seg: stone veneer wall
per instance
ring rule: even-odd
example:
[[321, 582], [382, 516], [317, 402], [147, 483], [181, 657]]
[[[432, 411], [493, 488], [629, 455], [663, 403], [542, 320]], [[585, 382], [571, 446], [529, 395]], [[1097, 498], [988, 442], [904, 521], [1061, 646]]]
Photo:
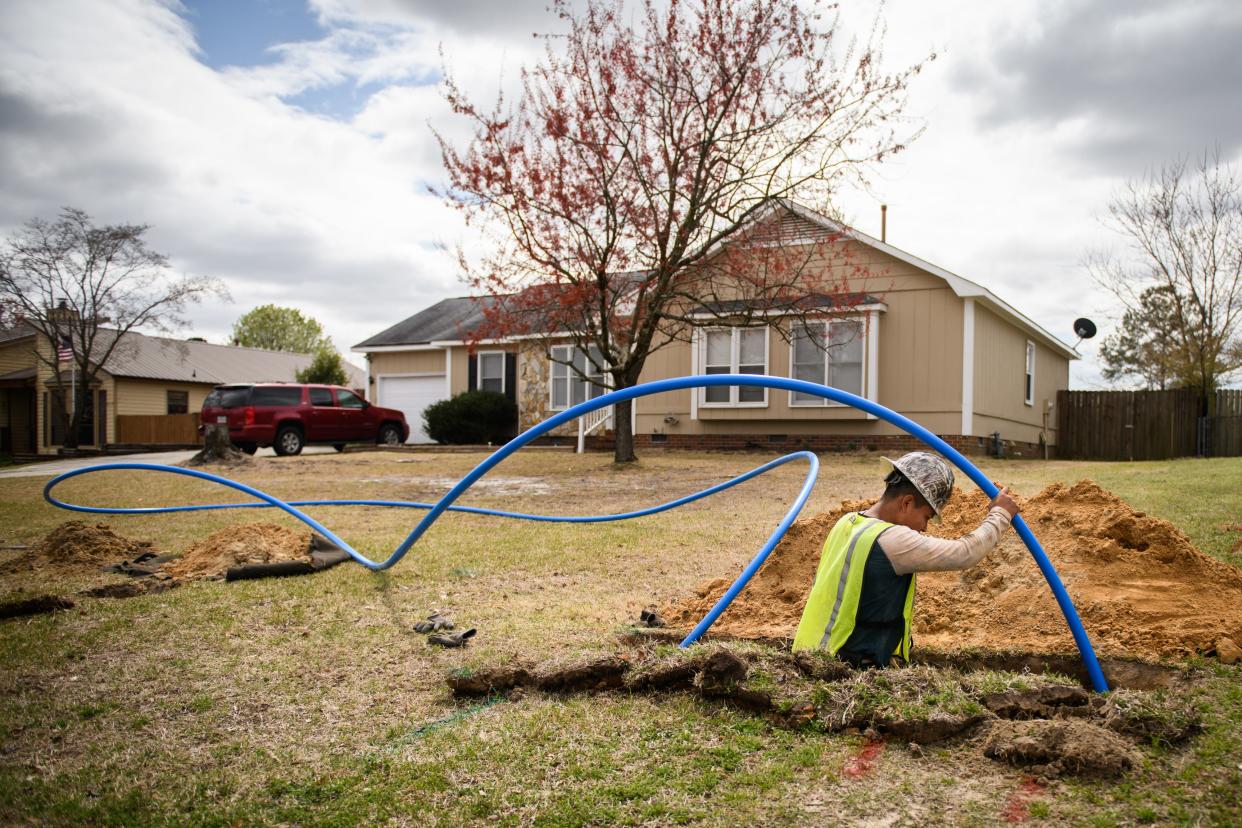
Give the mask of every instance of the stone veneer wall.
[[[550, 408], [550, 363], [541, 344], [537, 343], [522, 343], [517, 354], [517, 361], [519, 433], [544, 421], [554, 413]], [[569, 422], [553, 430], [549, 435], [572, 436], [576, 439], [577, 431], [577, 422]]]

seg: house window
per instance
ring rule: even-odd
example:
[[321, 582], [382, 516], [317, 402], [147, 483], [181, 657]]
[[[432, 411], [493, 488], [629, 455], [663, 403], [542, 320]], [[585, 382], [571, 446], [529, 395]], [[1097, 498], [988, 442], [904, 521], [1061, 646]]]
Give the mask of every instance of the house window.
[[[707, 375], [731, 374], [751, 374], [766, 375], [768, 371], [768, 331], [766, 327], [746, 328], [714, 328], [704, 330], [700, 337], [700, 351], [703, 373]], [[764, 406], [767, 402], [767, 389], [763, 387], [745, 386], [713, 386], [700, 389], [701, 403], [705, 405]]]
[[166, 393], [166, 413], [170, 415], [177, 414], [184, 414], [188, 413], [188, 391], [167, 390]]
[[505, 393], [505, 353], [500, 351], [479, 353], [478, 358], [478, 390]]
[[[865, 326], [860, 319], [839, 319], [830, 321], [812, 322], [795, 330], [792, 343], [792, 378], [826, 385], [861, 396], [863, 392], [865, 337]], [[797, 406], [839, 405], [816, 395], [794, 392], [791, 396], [791, 404]]]
[[1024, 401], [1026, 405], [1033, 405], [1034, 397], [1035, 343], [1027, 341], [1026, 345], [1025, 360], [1024, 395]]
[[583, 350], [574, 346], [553, 346], [550, 351], [551, 363], [551, 410], [562, 410], [600, 396], [608, 392], [606, 379], [599, 366], [603, 366], [600, 351], [594, 346], [589, 347], [592, 360], [588, 361]]

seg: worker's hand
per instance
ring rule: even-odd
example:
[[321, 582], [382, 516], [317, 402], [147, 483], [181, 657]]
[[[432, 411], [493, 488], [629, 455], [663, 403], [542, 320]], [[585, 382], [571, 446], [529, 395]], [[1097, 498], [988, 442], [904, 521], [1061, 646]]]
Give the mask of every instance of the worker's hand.
[[999, 506], [1004, 509], [1010, 514], [1011, 518], [1016, 517], [1021, 508], [1009, 493], [1007, 487], [1001, 487], [998, 493], [991, 502], [989, 508]]

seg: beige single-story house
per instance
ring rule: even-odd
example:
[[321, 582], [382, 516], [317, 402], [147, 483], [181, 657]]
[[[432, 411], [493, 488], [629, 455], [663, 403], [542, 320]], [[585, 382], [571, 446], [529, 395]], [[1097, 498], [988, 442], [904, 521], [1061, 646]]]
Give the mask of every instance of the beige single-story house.
[[[297, 371], [306, 368], [313, 359], [311, 355], [209, 344], [200, 340], [181, 340], [127, 332], [92, 384], [79, 437], [79, 448], [101, 450], [123, 446], [191, 445], [200, 441], [197, 431], [199, 413], [205, 396], [218, 384], [249, 382], [293, 382]], [[65, 405], [56, 387], [56, 380], [49, 366], [36, 356], [36, 349], [46, 356], [53, 352], [50, 341], [29, 326], [18, 326], [0, 332], [0, 452], [17, 456], [56, 454], [63, 443], [59, 418], [48, 415], [54, 405]], [[343, 361], [352, 388], [365, 386], [365, 377], [359, 369]], [[70, 362], [60, 364], [66, 390], [77, 377], [70, 375]]]
[[[1079, 358], [1075, 350], [985, 287], [797, 205], [785, 204], [768, 214], [765, 234], [778, 235], [786, 245], [813, 244], [828, 236], [842, 240], [835, 249], [866, 277], [852, 288], [866, 297], [843, 314], [824, 313], [822, 335], [842, 345], [827, 350], [806, 346], [779, 330], [781, 319], [734, 328], [713, 319], [694, 331], [689, 342], [671, 342], [650, 356], [641, 381], [710, 373], [757, 373], [815, 381], [846, 390], [904, 414], [963, 450], [987, 452], [996, 433], [1012, 453], [1033, 454], [1057, 444], [1055, 405], [1057, 391], [1068, 387], [1069, 361]], [[403, 409], [412, 428], [411, 441], [428, 441], [421, 427], [421, 411], [430, 403], [476, 388], [502, 391], [518, 402], [521, 429], [600, 392], [561, 364], [573, 355], [571, 346], [528, 341], [498, 341], [468, 344], [468, 332], [480, 322], [487, 299], [464, 297], [442, 300], [353, 347], [367, 359], [369, 391], [378, 404]], [[918, 445], [895, 427], [855, 409], [782, 391], [735, 387], [678, 391], [639, 398], [634, 410], [635, 444], [707, 448], [804, 446], [817, 449], [898, 448]], [[560, 432], [569, 438], [578, 428], [565, 425]], [[607, 421], [597, 426], [606, 441]]]

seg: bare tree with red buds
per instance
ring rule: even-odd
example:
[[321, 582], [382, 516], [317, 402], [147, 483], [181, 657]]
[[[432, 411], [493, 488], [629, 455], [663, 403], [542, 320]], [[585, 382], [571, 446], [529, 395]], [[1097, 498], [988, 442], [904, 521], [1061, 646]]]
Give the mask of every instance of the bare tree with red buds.
[[[631, 18], [624, 15], [624, 0], [587, 0], [584, 10], [556, 0], [553, 9], [568, 28], [566, 36], [548, 36], [545, 57], [522, 73], [519, 99], [481, 110], [450, 77], [445, 92], [454, 112], [473, 123], [473, 137], [460, 149], [438, 134], [449, 185], [441, 194], [481, 231], [483, 255], [457, 251], [467, 283], [485, 297], [486, 324], [468, 333], [475, 341], [521, 335], [574, 344], [589, 357], [585, 371], [610, 377], [614, 389], [635, 386], [649, 355], [670, 343], [688, 339], [693, 328], [711, 318], [741, 325], [760, 314], [788, 320], [777, 328], [786, 337], [803, 317], [845, 312], [858, 299], [864, 267], [850, 263], [843, 233], [788, 240], [775, 230], [779, 209], [793, 201], [832, 216], [832, 198], [845, 181], [863, 181], [868, 168], [902, 149], [917, 132], [902, 116], [908, 84], [923, 62], [890, 74], [880, 68], [882, 29], [877, 20], [865, 41], [843, 39], [835, 8], [789, 0], [700, 0], [659, 4], [645, 0]], [[629, 402], [615, 410], [616, 461], [634, 460]]]

